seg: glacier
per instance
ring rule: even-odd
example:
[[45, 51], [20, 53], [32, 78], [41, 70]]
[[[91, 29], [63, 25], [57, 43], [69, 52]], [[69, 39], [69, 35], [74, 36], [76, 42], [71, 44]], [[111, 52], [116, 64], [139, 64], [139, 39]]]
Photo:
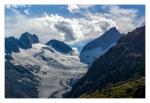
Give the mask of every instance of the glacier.
[[32, 45], [32, 48], [24, 50], [25, 49], [20, 49], [20, 52], [11, 54], [15, 65], [21, 65], [28, 69], [28, 67], [33, 67], [31, 66], [40, 67], [36, 70], [31, 70], [35, 76], [39, 77], [38, 81], [39, 83], [37, 89], [38, 87], [38, 94], [39, 98], [62, 98], [65, 93], [69, 91], [74, 83], [75, 82], [87, 72], [87, 65], [81, 62], [80, 61], [79, 57], [77, 55], [65, 54], [58, 52], [52, 48], [44, 44], [40, 43], [37, 43]]

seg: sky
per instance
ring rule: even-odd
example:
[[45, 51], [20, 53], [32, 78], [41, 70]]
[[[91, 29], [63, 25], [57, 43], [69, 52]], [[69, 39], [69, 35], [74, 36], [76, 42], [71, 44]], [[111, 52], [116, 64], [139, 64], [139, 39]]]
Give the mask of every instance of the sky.
[[121, 33], [125, 34], [144, 24], [145, 24], [145, 6], [143, 5], [78, 5], [74, 4], [72, 5], [5, 5], [5, 37], [14, 36], [18, 39], [20, 37], [22, 33], [27, 32], [37, 35], [42, 43], [45, 43], [52, 39], [55, 39], [63, 41], [73, 47], [78, 49], [79, 52], [83, 46], [90, 41], [100, 36], [112, 27], [116, 27]]

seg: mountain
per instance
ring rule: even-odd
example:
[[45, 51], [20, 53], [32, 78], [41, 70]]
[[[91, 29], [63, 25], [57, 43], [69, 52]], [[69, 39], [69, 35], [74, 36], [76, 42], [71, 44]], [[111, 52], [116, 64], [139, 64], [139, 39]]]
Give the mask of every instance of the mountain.
[[16, 52], [20, 52], [19, 48], [24, 49], [32, 48], [32, 44], [36, 43], [40, 42], [39, 41], [38, 37], [34, 34], [33, 35], [27, 32], [23, 33], [19, 39], [15, 38], [16, 37], [11, 37], [5, 38], [5, 53], [11, 54], [13, 52], [18, 53]]
[[32, 44], [34, 43], [38, 43], [39, 42], [38, 38], [34, 33], [33, 35], [27, 32], [23, 33], [19, 39], [19, 46], [24, 49], [32, 48]]
[[90, 42], [86, 45], [85, 45], [81, 51], [80, 55], [80, 59], [82, 63], [83, 62], [87, 64], [90, 64], [91, 65], [94, 60], [103, 54], [111, 47], [116, 44], [116, 43], [121, 36], [122, 36], [120, 32], [115, 28], [117, 27], [113, 27], [111, 28], [101, 36], [98, 38]]
[[[106, 88], [113, 84], [116, 90], [117, 88], [118, 93], [124, 91], [123, 87], [120, 90], [121, 86], [123, 86], [128, 87], [130, 86], [126, 85], [131, 83], [130, 81], [131, 79], [133, 84], [135, 82], [135, 86], [134, 90], [138, 90], [133, 93], [132, 89], [129, 88], [131, 93], [135, 94], [138, 93], [140, 94], [136, 97], [144, 97], [145, 94], [141, 94], [139, 93], [144, 93], [145, 85], [146, 84], [143, 85], [137, 82], [136, 81], [140, 79], [145, 77], [145, 26], [138, 28], [131, 32], [123, 36], [118, 40], [117, 44], [112, 47], [104, 54], [94, 61], [92, 65], [86, 74], [80, 79], [79, 79], [77, 83], [75, 83], [71, 91], [67, 94], [66, 93], [66, 97], [78, 97], [82, 96], [86, 94], [87, 95], [91, 93], [93, 93], [92, 95], [97, 93], [96, 90], [100, 91], [99, 93], [98, 95], [102, 95], [101, 93], [102, 93], [106, 94], [102, 91], [106, 90], [104, 91], [111, 96], [115, 94], [111, 94], [112, 92], [111, 91], [113, 87], [109, 88]], [[132, 95], [125, 96], [126, 93], [122, 93], [125, 95], [120, 95], [116, 97], [129, 97]], [[127, 82], [127, 84], [124, 84], [122, 83]], [[137, 83], [140, 85], [136, 86], [136, 84]], [[128, 92], [128, 88], [127, 91], [125, 92]], [[144, 78], [143, 81], [145, 80]], [[109, 97], [108, 95], [106, 96]]]
[[34, 43], [33, 45], [32, 43], [32, 48], [24, 49], [23, 48], [20, 52], [9, 54], [5, 54], [5, 97], [8, 98], [58, 98], [63, 97], [63, 94], [71, 89], [72, 85], [85, 73], [87, 69], [85, 69], [85, 64], [81, 63], [78, 57], [73, 55], [64, 54], [57, 51], [53, 48], [44, 44], [40, 43]]
[[51, 40], [45, 44], [53, 48], [57, 51], [65, 54], [72, 53], [73, 51], [71, 47], [65, 43], [61, 41], [53, 39]]
[[13, 52], [17, 53], [15, 52], [20, 52], [19, 47], [19, 43], [17, 39], [13, 37], [7, 37], [9, 38], [5, 38], [5, 53], [9, 53], [8, 54]]
[[[11, 54], [13, 52], [18, 53], [16, 52], [20, 52], [20, 49], [19, 48], [23, 49], [27, 49], [32, 48], [32, 44], [35, 44], [40, 42], [38, 38], [35, 34], [31, 34], [27, 32], [26, 32], [22, 34], [19, 39], [15, 38], [16, 37], [11, 37], [5, 38], [5, 53]], [[71, 47], [65, 43], [61, 41], [53, 39], [46, 43], [47, 46], [49, 46], [59, 52], [66, 54], [73, 53], [73, 51]]]

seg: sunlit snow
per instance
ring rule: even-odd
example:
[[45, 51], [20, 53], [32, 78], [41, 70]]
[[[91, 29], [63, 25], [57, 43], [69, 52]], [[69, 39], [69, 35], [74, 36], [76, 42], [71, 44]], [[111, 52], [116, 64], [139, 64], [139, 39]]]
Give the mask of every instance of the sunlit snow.
[[56, 51], [52, 48], [40, 43], [36, 43], [38, 44], [33, 44], [33, 45], [31, 49], [23, 50], [22, 49], [20, 53], [12, 53], [12, 57], [13, 57], [15, 62], [18, 64], [25, 66], [29, 65], [41, 67], [40, 68], [36, 73], [33, 69], [34, 75], [36, 75], [40, 78], [39, 81], [38, 92], [39, 90], [39, 97], [44, 98], [49, 98], [54, 97], [52, 98], [58, 97], [56, 98], [62, 97], [64, 93], [70, 90], [73, 82], [75, 82], [75, 80], [83, 75], [87, 71], [87, 67], [85, 64], [81, 63], [78, 57], [78, 56], [66, 54], [63, 54]]

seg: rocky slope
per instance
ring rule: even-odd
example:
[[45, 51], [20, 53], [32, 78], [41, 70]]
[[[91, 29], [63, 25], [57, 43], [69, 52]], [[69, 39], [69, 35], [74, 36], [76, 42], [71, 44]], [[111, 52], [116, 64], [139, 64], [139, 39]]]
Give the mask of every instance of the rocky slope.
[[145, 78], [142, 77], [142, 78], [134, 80], [130, 80], [124, 81], [114, 84], [110, 84], [106, 87], [101, 90], [97, 90], [89, 93], [86, 93], [80, 96], [80, 98], [145, 98]]
[[84, 46], [80, 54], [80, 58], [81, 62], [83, 62], [87, 64], [91, 65], [93, 61], [103, 54], [111, 47], [116, 44], [116, 43], [121, 36], [122, 36], [120, 32], [114, 27], [111, 28], [103, 34], [103, 35], [96, 39], [88, 43], [88, 44]]
[[13, 37], [7, 37], [9, 38], [5, 38], [5, 53], [11, 54], [13, 52], [20, 52], [19, 47], [19, 43], [17, 39]]
[[120, 38], [116, 45], [111, 48], [103, 55], [96, 60], [94, 62], [91, 67], [86, 74], [86, 75], [81, 78], [73, 87], [71, 91], [67, 94], [66, 93], [66, 97], [78, 97], [86, 93], [94, 92], [94, 91], [103, 89], [104, 88], [108, 86], [106, 85], [113, 84], [114, 84], [131, 79], [135, 80], [137, 79], [145, 76], [145, 26], [141, 27], [140, 27], [129, 33]]
[[39, 94], [38, 93], [38, 87], [37, 89], [39, 82], [38, 83], [39, 79], [36, 75], [34, 75], [33, 71], [36, 71], [36, 68], [29, 68], [27, 69], [21, 65], [15, 63], [15, 62], [11, 56], [7, 55], [5, 63], [5, 97], [8, 98], [37, 98]]

